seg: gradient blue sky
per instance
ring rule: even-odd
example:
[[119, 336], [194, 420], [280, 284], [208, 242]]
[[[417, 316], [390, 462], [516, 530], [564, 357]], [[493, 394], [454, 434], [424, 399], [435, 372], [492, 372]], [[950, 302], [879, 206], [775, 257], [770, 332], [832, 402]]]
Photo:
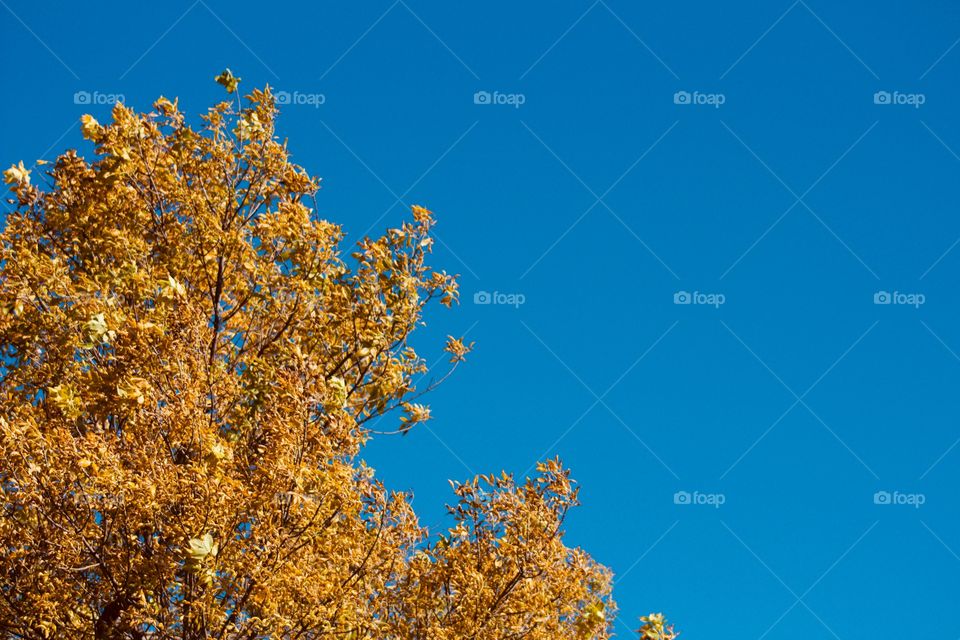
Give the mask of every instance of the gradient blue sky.
[[[469, 3], [420, 1], [238, 3], [218, 0], [77, 3], [0, 0], [0, 31], [8, 90], [0, 107], [4, 163], [45, 158], [80, 142], [77, 120], [85, 111], [106, 120], [111, 93], [144, 110], [158, 94], [180, 97], [182, 108], [195, 114], [223, 96], [211, 77], [229, 65], [248, 88], [268, 83], [292, 96], [280, 123], [297, 161], [324, 178], [320, 214], [343, 224], [352, 238], [398, 224], [406, 204], [421, 203], [440, 214], [435, 263], [462, 274], [463, 304], [449, 313], [437, 307], [417, 342], [432, 359], [443, 334], [464, 333], [478, 344], [467, 365], [432, 397], [436, 420], [407, 437], [375, 441], [365, 455], [391, 487], [412, 490], [424, 524], [442, 526], [449, 479], [503, 469], [523, 475], [536, 460], [559, 453], [581, 483], [584, 506], [570, 517], [567, 537], [616, 571], [621, 637], [648, 611], [665, 610], [689, 638], [874, 638], [895, 633], [927, 638], [960, 637], [960, 524], [957, 489], [960, 484], [960, 330], [957, 285], [960, 229], [959, 6], [953, 2], [824, 2], [636, 3], [621, 0]], [[722, 306], [673, 304], [677, 291], [724, 295]], [[878, 291], [923, 294], [923, 305], [873, 304]], [[522, 294], [524, 305], [474, 304], [475, 293]], [[508, 104], [475, 104], [477, 91], [498, 92]], [[921, 505], [874, 503], [881, 491]], [[724, 504], [675, 504], [679, 490], [704, 501]], [[709, 104], [676, 104], [678, 90]]]

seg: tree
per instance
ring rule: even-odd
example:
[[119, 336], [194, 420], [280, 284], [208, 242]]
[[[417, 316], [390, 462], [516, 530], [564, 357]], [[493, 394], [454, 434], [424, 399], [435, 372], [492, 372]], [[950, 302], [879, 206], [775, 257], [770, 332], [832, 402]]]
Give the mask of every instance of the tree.
[[[483, 476], [454, 486], [453, 527], [433, 538], [419, 526], [405, 494], [387, 491], [359, 457], [374, 418], [397, 411], [402, 433], [431, 417], [413, 381], [428, 369], [407, 340], [431, 300], [450, 306], [457, 300], [456, 278], [428, 266], [432, 212], [414, 205], [411, 220], [342, 254], [342, 228], [315, 215], [314, 197], [320, 182], [288, 159], [287, 147], [274, 136], [275, 100], [268, 87], [240, 99], [236, 78], [227, 71], [217, 78], [232, 97], [209, 110], [196, 130], [187, 124], [176, 103], [161, 97], [147, 115], [117, 104], [108, 126], [84, 115], [81, 133], [96, 146], [92, 163], [69, 150], [47, 169], [48, 185], [39, 189], [23, 162], [4, 172], [17, 204], [0, 238], [0, 470], [3, 502], [0, 526], [0, 633], [7, 638], [185, 639], [298, 638], [383, 639], [608, 638], [615, 609], [609, 572], [582, 551], [564, 546], [561, 526], [578, 496], [567, 471], [556, 459], [539, 464], [537, 476], [518, 483], [509, 475]], [[452, 372], [471, 347], [452, 337], [446, 343]]]

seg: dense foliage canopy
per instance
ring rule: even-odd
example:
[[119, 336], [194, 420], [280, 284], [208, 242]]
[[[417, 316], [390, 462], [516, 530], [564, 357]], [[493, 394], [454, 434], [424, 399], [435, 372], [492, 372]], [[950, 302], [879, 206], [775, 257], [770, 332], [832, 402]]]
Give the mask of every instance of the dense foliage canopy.
[[[227, 72], [218, 77], [232, 97], [210, 109], [196, 129], [187, 124], [175, 101], [160, 98], [146, 115], [117, 104], [108, 125], [84, 115], [81, 133], [96, 146], [92, 162], [69, 150], [43, 170], [48, 182], [41, 189], [21, 162], [4, 173], [15, 197], [0, 243], [0, 631], [5, 638], [264, 638], [515, 639], [608, 638], [615, 614], [609, 571], [562, 541], [562, 524], [578, 493], [558, 460], [543, 461], [531, 480], [493, 474], [455, 485], [450, 529], [432, 537], [419, 525], [405, 494], [387, 491], [358, 456], [376, 417], [396, 411], [401, 433], [431, 417], [414, 384], [428, 369], [407, 340], [431, 299], [449, 306], [457, 300], [456, 278], [428, 267], [433, 214], [415, 205], [410, 220], [343, 253], [341, 227], [316, 216], [313, 199], [320, 182], [288, 160], [287, 147], [274, 135], [275, 99], [268, 88], [240, 99], [236, 78]], [[660, 616], [651, 616], [641, 631], [645, 638], [673, 637]], [[452, 371], [471, 347], [452, 337], [446, 345]]]

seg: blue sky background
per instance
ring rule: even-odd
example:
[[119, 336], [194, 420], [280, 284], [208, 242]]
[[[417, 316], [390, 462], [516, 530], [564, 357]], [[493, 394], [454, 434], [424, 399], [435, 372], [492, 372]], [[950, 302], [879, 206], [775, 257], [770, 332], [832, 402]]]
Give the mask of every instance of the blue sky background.
[[[622, 0], [464, 3], [409, 1], [244, 3], [215, 0], [81, 5], [0, 0], [0, 30], [8, 91], [0, 106], [4, 162], [48, 158], [80, 141], [78, 117], [86, 111], [106, 120], [111, 93], [144, 110], [157, 95], [180, 96], [182, 108], [194, 115], [223, 96], [212, 75], [230, 65], [247, 89], [267, 83], [292, 96], [280, 122], [297, 161], [324, 178], [320, 214], [343, 224], [352, 238], [398, 224], [408, 203], [421, 203], [439, 213], [436, 264], [462, 274], [462, 305], [449, 313], [437, 307], [417, 341], [432, 359], [446, 333], [466, 334], [478, 344], [467, 365], [432, 397], [436, 419], [407, 437], [377, 440], [365, 454], [390, 487], [412, 490], [424, 524], [442, 526], [449, 479], [504, 469], [523, 475], [536, 460], [559, 453], [581, 483], [583, 506], [568, 521], [568, 538], [616, 571], [622, 638], [649, 611], [664, 610], [690, 638], [866, 638], [899, 633], [928, 638], [960, 638], [960, 524], [957, 489], [960, 484], [960, 325], [958, 321], [960, 126], [960, 6], [952, 2], [823, 2], [635, 3]], [[874, 304], [879, 291], [923, 295], [920, 306]], [[674, 304], [679, 291], [723, 295], [723, 305]], [[473, 303], [478, 292], [523, 295], [523, 305]], [[895, 501], [917, 504], [875, 504], [876, 492]], [[490, 92], [492, 104], [474, 103], [478, 91]]]

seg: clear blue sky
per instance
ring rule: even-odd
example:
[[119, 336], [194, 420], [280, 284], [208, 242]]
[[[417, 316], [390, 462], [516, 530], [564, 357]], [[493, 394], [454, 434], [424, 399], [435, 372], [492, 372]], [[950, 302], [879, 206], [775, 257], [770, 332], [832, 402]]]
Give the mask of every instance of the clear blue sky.
[[[0, 30], [8, 91], [0, 107], [4, 163], [47, 157], [80, 141], [77, 120], [85, 111], [105, 120], [111, 93], [144, 110], [158, 94], [177, 97], [194, 114], [223, 96], [211, 77], [229, 65], [248, 88], [268, 83], [292, 96], [280, 123], [298, 162], [324, 178], [320, 213], [345, 225], [352, 238], [399, 222], [406, 204], [421, 203], [440, 215], [435, 263], [462, 274], [463, 305], [449, 313], [437, 308], [417, 341], [432, 358], [441, 335], [466, 332], [478, 347], [461, 372], [433, 395], [436, 420], [407, 437], [376, 441], [365, 454], [391, 487], [412, 490], [424, 524], [442, 525], [449, 479], [503, 469], [523, 475], [538, 458], [559, 453], [581, 482], [584, 506], [569, 519], [568, 538], [616, 571], [622, 636], [648, 611], [665, 610], [690, 638], [874, 638], [895, 633], [927, 638], [958, 638], [960, 582], [960, 430], [959, 215], [960, 6], [953, 2], [825, 2], [637, 3], [624, 0], [460, 3], [405, 0], [356, 3], [100, 2], [90, 5], [0, 0]], [[474, 294], [484, 292], [523, 295], [475, 305]], [[673, 303], [680, 291], [690, 292], [691, 305]], [[884, 290], [891, 304], [873, 303]], [[674, 503], [683, 490], [692, 504]]]

